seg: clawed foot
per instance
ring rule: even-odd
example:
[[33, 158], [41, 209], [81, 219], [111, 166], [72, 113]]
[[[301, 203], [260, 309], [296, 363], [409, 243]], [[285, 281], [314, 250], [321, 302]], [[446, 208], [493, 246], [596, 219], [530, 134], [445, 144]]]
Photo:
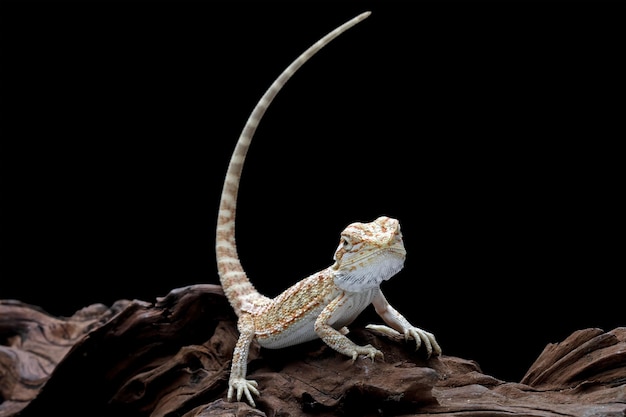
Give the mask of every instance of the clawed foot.
[[373, 345], [369, 345], [363, 346], [355, 346], [352, 355], [352, 361], [354, 361], [361, 355], [371, 359], [373, 363], [376, 357], [384, 361], [384, 356], [382, 352], [372, 346]]
[[237, 401], [241, 401], [242, 396], [245, 395], [248, 402], [252, 407], [256, 407], [255, 403], [252, 397], [252, 393], [257, 396], [260, 394], [257, 388], [258, 386], [257, 382], [253, 380], [247, 380], [244, 378], [231, 378], [229, 382], [229, 387], [227, 397], [229, 401], [233, 401], [233, 395], [236, 390], [236, 397]]
[[416, 350], [418, 350], [423, 343], [428, 357], [429, 359], [431, 355], [440, 356], [442, 351], [433, 334], [413, 326], [406, 329], [403, 336], [401, 333], [387, 326], [381, 325], [374, 325], [370, 324], [365, 327], [376, 331], [393, 338], [402, 338], [402, 335], [406, 341], [411, 340], [415, 340], [416, 344]]

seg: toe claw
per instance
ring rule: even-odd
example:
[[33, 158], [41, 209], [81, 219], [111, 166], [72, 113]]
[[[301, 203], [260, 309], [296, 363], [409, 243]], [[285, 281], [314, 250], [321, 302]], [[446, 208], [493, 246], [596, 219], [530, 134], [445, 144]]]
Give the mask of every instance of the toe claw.
[[243, 378], [230, 379], [227, 397], [228, 401], [232, 401], [234, 393], [237, 401], [241, 401], [244, 396], [248, 402], [252, 407], [257, 407], [253, 399], [252, 394], [259, 396], [260, 394], [257, 388], [258, 386], [257, 382], [253, 380], [247, 380]]

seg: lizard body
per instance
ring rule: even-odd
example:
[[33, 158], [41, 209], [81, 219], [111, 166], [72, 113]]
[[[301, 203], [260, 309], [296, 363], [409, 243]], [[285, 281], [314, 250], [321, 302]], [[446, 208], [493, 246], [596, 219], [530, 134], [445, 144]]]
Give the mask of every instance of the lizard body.
[[254, 133], [264, 113], [276, 95], [297, 69], [334, 38], [368, 17], [370, 13], [366, 11], [333, 30], [314, 44], [289, 65], [264, 94], [252, 112], [239, 138], [229, 163], [221, 196], [216, 233], [216, 252], [218, 271], [223, 289], [238, 318], [237, 325], [240, 335], [234, 350], [227, 397], [231, 401], [235, 396], [238, 401], [244, 396], [251, 405], [255, 405], [252, 394], [259, 395], [256, 381], [246, 379], [248, 350], [254, 339], [264, 348], [281, 348], [320, 338], [333, 349], [355, 360], [361, 355], [374, 359], [383, 355], [371, 345], [359, 346], [346, 337], [348, 326], [370, 303], [388, 326], [367, 326], [389, 335], [403, 334], [406, 340], [415, 340], [417, 347], [424, 346], [428, 356], [441, 354], [441, 350], [432, 334], [413, 326], [387, 302], [379, 286], [402, 269], [406, 255], [398, 220], [382, 216], [370, 223], [352, 223], [344, 229], [331, 266], [298, 282], [274, 298], [268, 298], [257, 291], [246, 275], [237, 253], [235, 237], [235, 218], [238, 189], [244, 161]]

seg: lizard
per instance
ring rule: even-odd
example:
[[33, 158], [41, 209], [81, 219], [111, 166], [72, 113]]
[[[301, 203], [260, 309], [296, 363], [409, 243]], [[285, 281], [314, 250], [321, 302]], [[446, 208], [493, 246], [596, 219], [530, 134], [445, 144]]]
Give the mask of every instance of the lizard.
[[233, 352], [227, 395], [229, 401], [246, 399], [251, 406], [256, 407], [253, 396], [260, 396], [257, 381], [246, 379], [249, 348], [255, 339], [262, 348], [278, 349], [310, 341], [319, 338], [334, 350], [355, 360], [359, 357], [384, 360], [382, 352], [371, 345], [359, 346], [347, 337], [347, 326], [370, 304], [387, 325], [369, 325], [366, 327], [390, 336], [401, 336], [416, 343], [416, 350], [424, 346], [427, 357], [441, 354], [441, 349], [433, 334], [414, 326], [388, 303], [380, 288], [382, 282], [388, 280], [403, 268], [406, 254], [398, 219], [382, 216], [369, 223], [354, 222], [341, 231], [339, 244], [334, 254], [332, 265], [298, 282], [273, 298], [262, 295], [249, 280], [238, 256], [235, 237], [235, 219], [237, 198], [244, 161], [257, 126], [273, 99], [295, 72], [309, 59], [332, 40], [369, 16], [371, 12], [364, 12], [342, 24], [317, 41], [290, 64], [269, 87], [253, 109], [238, 139], [227, 169], [220, 200], [216, 232], [216, 256], [219, 279], [224, 292], [237, 317], [238, 338]]

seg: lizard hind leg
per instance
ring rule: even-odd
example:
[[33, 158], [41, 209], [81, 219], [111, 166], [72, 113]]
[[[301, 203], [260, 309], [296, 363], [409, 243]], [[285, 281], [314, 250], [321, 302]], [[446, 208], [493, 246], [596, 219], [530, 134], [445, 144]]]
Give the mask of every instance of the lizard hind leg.
[[255, 336], [254, 323], [253, 317], [249, 314], [243, 313], [239, 319], [237, 325], [240, 335], [234, 349], [228, 388], [227, 398], [230, 402], [236, 397], [236, 401], [240, 401], [244, 395], [250, 406], [256, 407], [252, 394], [259, 396], [258, 385], [256, 381], [246, 379], [248, 357], [250, 345]]

